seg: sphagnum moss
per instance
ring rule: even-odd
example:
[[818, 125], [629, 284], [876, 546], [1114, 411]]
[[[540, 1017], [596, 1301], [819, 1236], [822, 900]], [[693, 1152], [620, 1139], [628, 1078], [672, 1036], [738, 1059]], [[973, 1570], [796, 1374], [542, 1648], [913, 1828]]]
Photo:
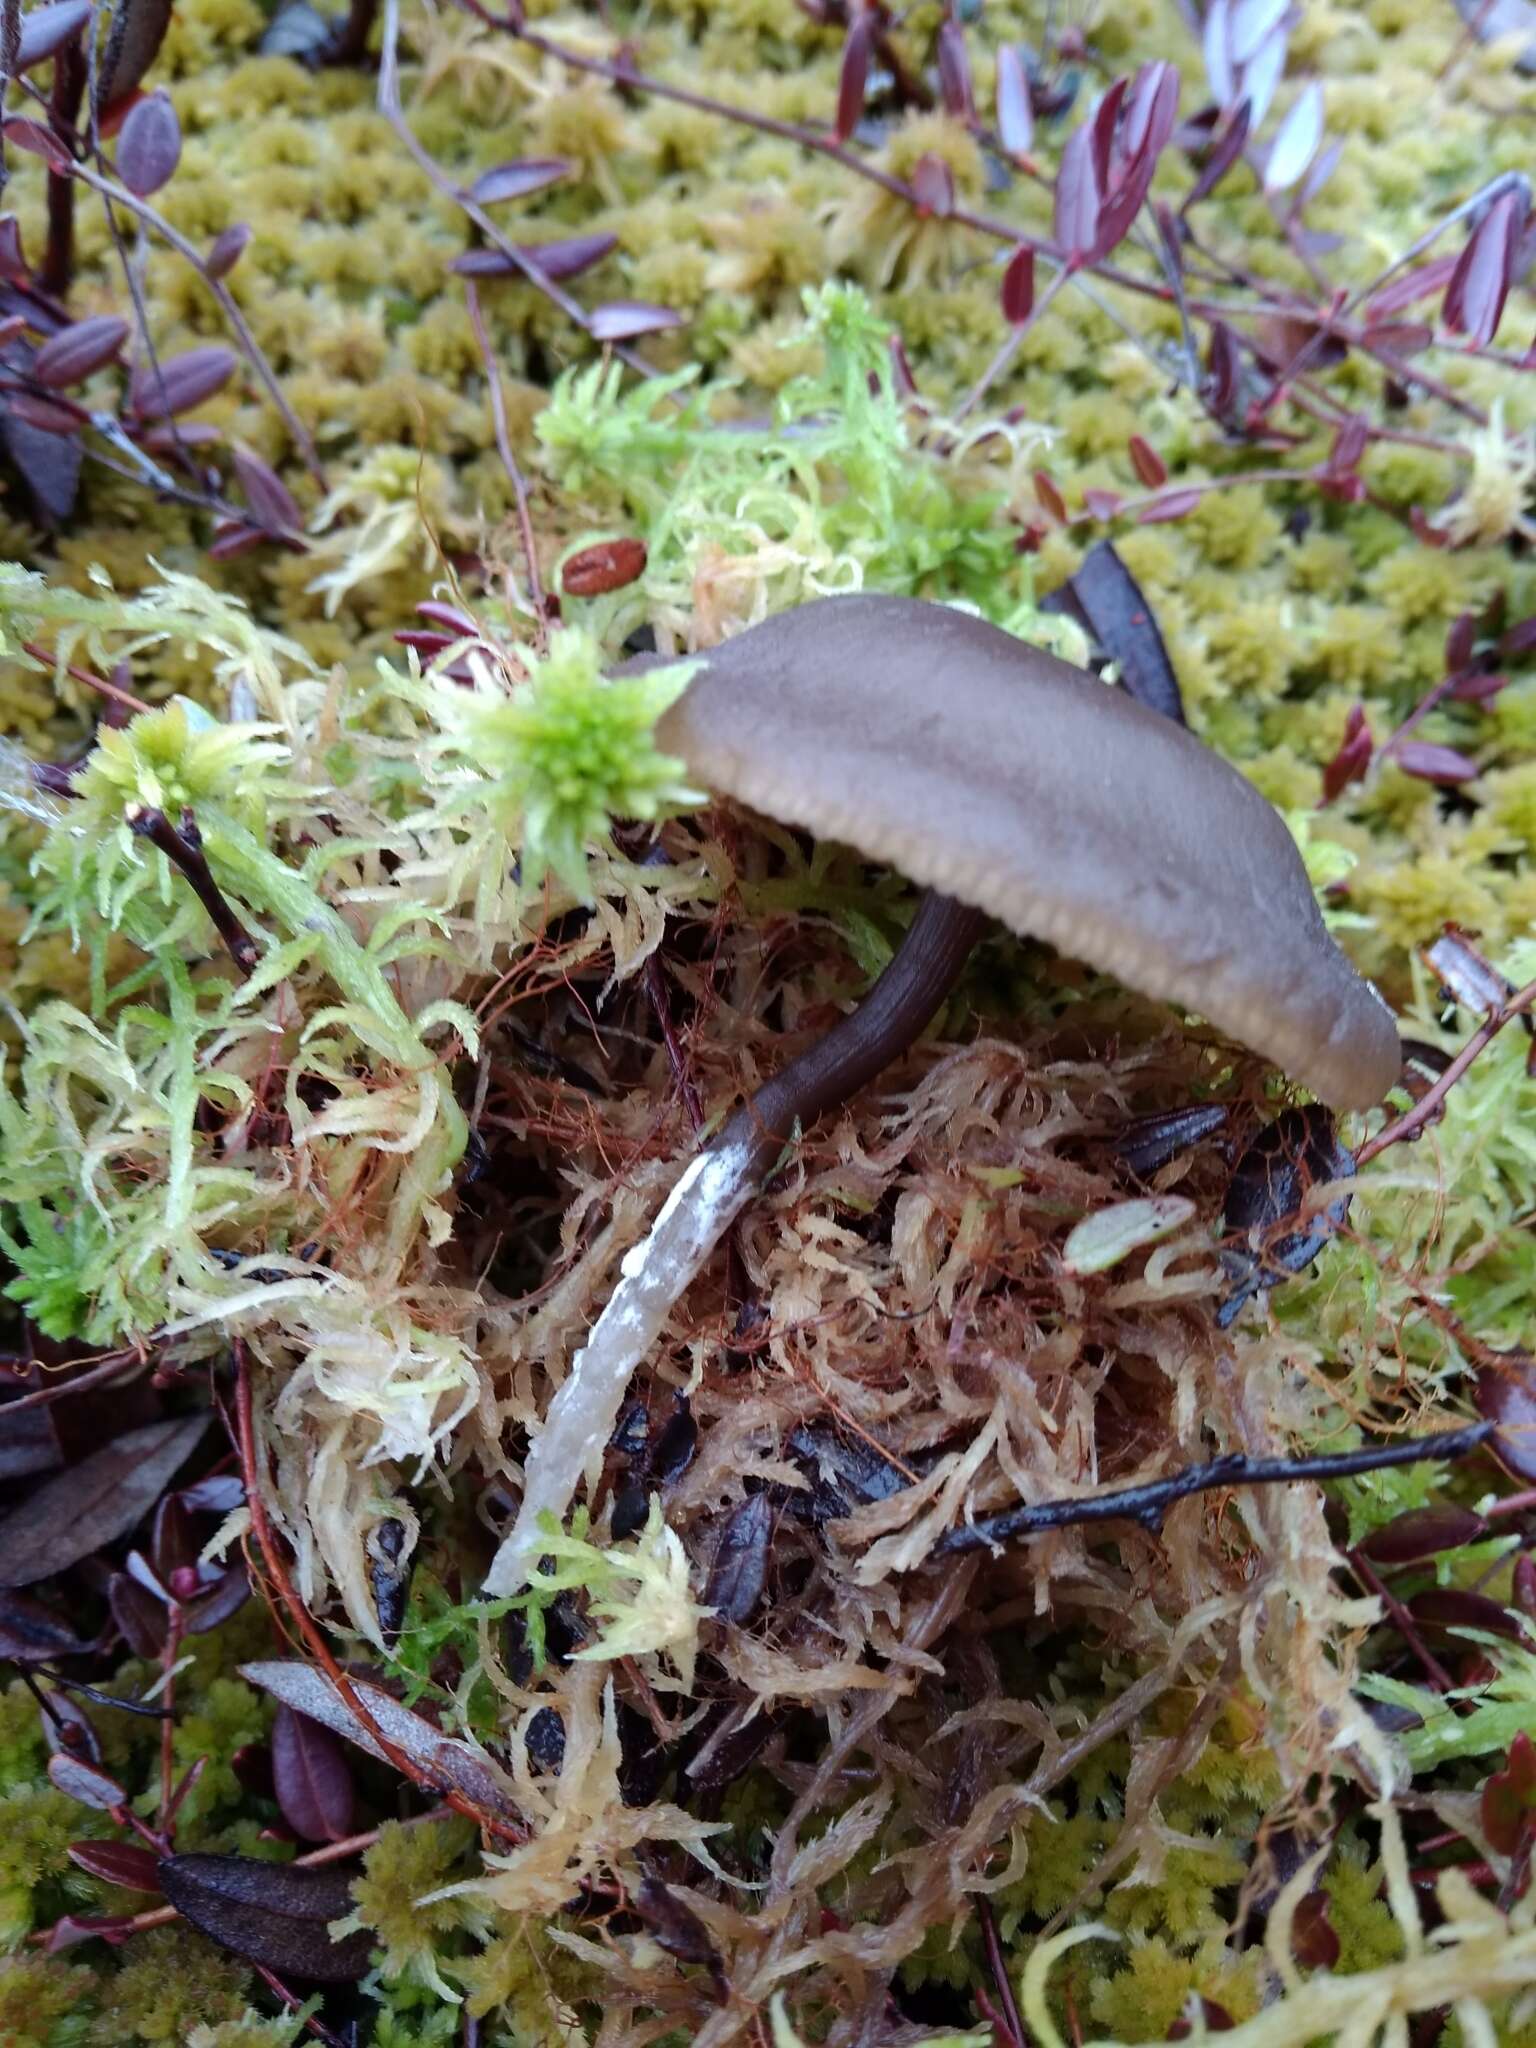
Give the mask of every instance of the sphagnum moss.
[[[382, 1148], [451, 1113], [423, 1079], [422, 1014], [520, 947], [530, 906], [468, 892], [473, 834], [422, 831], [440, 795], [416, 745], [422, 696], [375, 671], [437, 575], [435, 548], [480, 546], [480, 517], [511, 505], [497, 468], [481, 362], [445, 275], [464, 225], [372, 110], [372, 80], [250, 55], [261, 12], [245, 0], [188, 0], [178, 7], [161, 66], [189, 134], [166, 213], [197, 240], [249, 218], [258, 231], [231, 284], [302, 417], [320, 435], [333, 489], [316, 559], [270, 554], [217, 568], [199, 554], [197, 522], [90, 473], [79, 519], [46, 542], [19, 518], [3, 552], [45, 570], [59, 592], [102, 600], [98, 564], [124, 598], [163, 580], [158, 563], [208, 578], [288, 641], [275, 686], [306, 788], [335, 806], [335, 843], [305, 872], [301, 834], [280, 845], [315, 902], [340, 906], [322, 959], [280, 889], [251, 906], [275, 922], [279, 971], [306, 999], [343, 1004], [369, 968], [358, 931], [402, 990], [418, 1040], [384, 1042], [339, 1016], [307, 1057], [318, 1114], [296, 1092], [286, 1106], [309, 1173], [294, 1183], [281, 1145], [246, 1158], [216, 1197], [240, 1196], [206, 1242], [239, 1254], [259, 1238], [263, 1265], [287, 1261], [281, 1289], [145, 1259], [103, 1324], [225, 1321], [289, 1380], [280, 1420], [291, 1442], [388, 1453], [368, 1483], [367, 1527], [403, 1482], [396, 1460], [476, 1398], [468, 1360], [479, 1346], [514, 1390], [511, 1412], [526, 1417], [534, 1359], [559, 1362], [597, 1293], [616, 1237], [638, 1223], [591, 1150], [594, 1117], [571, 1090], [524, 1077], [499, 1107], [540, 1172], [559, 1161], [569, 1206], [564, 1285], [523, 1331], [496, 1292], [466, 1309], [462, 1292], [424, 1258], [381, 1272], [369, 1244], [395, 1208], [425, 1242], [442, 1228], [437, 1176], [404, 1183]], [[1028, 337], [998, 410], [1022, 400], [1026, 422], [933, 477], [901, 459], [868, 500], [860, 442], [877, 422], [847, 415], [807, 469], [792, 439], [745, 435], [729, 458], [695, 432], [710, 405], [749, 418], [785, 389], [800, 432], [849, 401], [825, 304], [820, 333], [799, 333], [799, 294], [845, 251], [899, 325], [926, 395], [942, 409], [972, 387], [1001, 338], [986, 248], [889, 207], [786, 144], [544, 64], [450, 13], [412, 21], [418, 133], [462, 182], [510, 154], [568, 153], [581, 172], [517, 216], [530, 239], [613, 228], [620, 249], [597, 274], [606, 296], [656, 297], [695, 314], [696, 354], [747, 387], [716, 396], [697, 415], [655, 390], [625, 398], [616, 374], [533, 393], [580, 356], [578, 337], [547, 303], [518, 283], [482, 291], [516, 438], [536, 475], [541, 546], [562, 545], [618, 511], [646, 532], [652, 549], [639, 589], [595, 602], [580, 615], [609, 648], [643, 622], [682, 638], [702, 615], [717, 631], [850, 577], [964, 598], [1038, 631], [1031, 601], [1078, 566], [1080, 532], [1047, 536], [1032, 588], [995, 513], [1029, 499], [1028, 471], [1044, 462], [1064, 487], [1138, 488], [1125, 449], [1134, 427], [1179, 465], [1180, 481], [1243, 466], [1184, 395], [1169, 396], [1112, 322], [1073, 292]], [[1454, 554], [1414, 540], [1379, 510], [1249, 489], [1212, 493], [1189, 520], [1128, 534], [1124, 553], [1164, 630], [1195, 724], [1283, 803], [1311, 804], [1350, 703], [1384, 736], [1434, 677], [1435, 649], [1454, 616], [1502, 589], [1512, 619], [1533, 601], [1532, 572], [1501, 544], [1523, 515], [1529, 476], [1473, 430], [1461, 462], [1419, 446], [1373, 448], [1369, 486], [1391, 506], [1444, 505]], [[926, 1085], [799, 1161], [745, 1248], [773, 1316], [766, 1386], [828, 1388], [857, 1427], [921, 1462], [992, 1402], [996, 1366], [924, 1348], [945, 1421], [919, 1405], [907, 1437], [861, 1224], [881, 1201], [895, 1208], [878, 1301], [895, 1285], [975, 1319], [996, 1355], [1033, 1361], [1014, 1426], [1033, 1443], [1043, 1422], [1092, 1440], [1103, 1428], [1074, 1342], [1046, 1324], [1022, 1333], [967, 1274], [1000, 1274], [1050, 1232], [1016, 1182], [958, 1204], [931, 1135], [1005, 1177], [1024, 1156], [1059, 1201], [1082, 1170], [1032, 1136], [1037, 1119], [1076, 1133], [1120, 1109], [1133, 1076], [1097, 1067], [1066, 1082], [998, 1045], [949, 1058]], [[1249, 2022], [1277, 1967], [1216, 1938], [1281, 1764], [1337, 1736], [1343, 1682], [1304, 1700], [1282, 1738], [1279, 1680], [1261, 1648], [1247, 1724], [1160, 1789], [1149, 1819], [1126, 1820], [1142, 1781], [1129, 1743], [1089, 1757], [1043, 1812], [1000, 1813], [972, 1846], [1028, 1867], [998, 1897], [1003, 1938], [1022, 1963], [1053, 1914], [1102, 1912], [1130, 1945], [1077, 1949], [1057, 1963], [1043, 2019], [1160, 2037], [1193, 1990]], [[1519, 1265], [1507, 1228], [1530, 1204], [1524, 1050], [1511, 1035], [1472, 1073], [1438, 1136], [1435, 1159], [1367, 1181], [1368, 1227], [1312, 1280], [1276, 1297], [1279, 1324], [1243, 1352], [1244, 1369], [1303, 1440], [1344, 1403], [1361, 1414], [1396, 1375], [1413, 1292], [1371, 1257], [1389, 1241], [1410, 1271], [1426, 1262], [1472, 1331], [1506, 1343], [1519, 1334]], [[1325, 75], [1330, 128], [1347, 153], [1311, 224], [1345, 236], [1346, 281], [1365, 279], [1518, 150], [1533, 89], [1495, 50], [1470, 49], [1424, 121], [1424, 82], [1439, 70], [1447, 40], [1430, 9], [1308, 10], [1292, 49]], [[1449, 915], [1481, 931], [1496, 952], [1527, 932], [1532, 684], [1517, 679], [1487, 714], [1450, 706], [1425, 734], [1476, 751], [1482, 774], [1448, 807], [1404, 777], [1349, 791], [1321, 826], [1353, 855], [1349, 938], [1363, 964], [1415, 1002], [1413, 1030], [1451, 1044], [1428, 990], [1413, 988], [1410, 949]], [[590, 884], [597, 935], [553, 950], [562, 971], [607, 961], [632, 973], [660, 935], [663, 905], [704, 924], [731, 890], [774, 890], [794, 947], [803, 918], [839, 924], [866, 957], [888, 947], [890, 926], [863, 879], [833, 853], [679, 825], [667, 834], [672, 870], [642, 874], [610, 847], [578, 875], [564, 843], [545, 933]], [[116, 1976], [29, 1954], [0, 1972], [0, 2008], [19, 2043], [187, 2039], [200, 2048], [291, 2037], [236, 2012], [248, 1986], [236, 1970], [178, 1936], [179, 2004], [159, 1985], [167, 1955], [130, 1947]], [[1132, 1540], [1119, 1559], [1053, 1539], [1020, 1583], [1089, 1638], [1054, 1673], [1011, 1669], [1011, 1696], [1069, 1736], [1156, 1664], [1174, 1621], [1154, 1596], [1168, 1562]], [[673, 1966], [646, 1937], [554, 1925], [550, 1953], [516, 1916], [501, 1915], [488, 1948], [443, 1942], [437, 1968], [458, 1979], [497, 2043], [570, 2038], [601, 2000], [668, 1997]], [[651, 66], [787, 118], [825, 120], [843, 47], [837, 25], [761, 0], [705, 10], [665, 5], [638, 27]], [[28, 939], [12, 989], [30, 1015], [35, 1075], [74, 1074], [102, 1173], [153, 1212], [165, 1188], [140, 1189], [144, 1127], [187, 1130], [187, 1062], [157, 1074], [143, 1046], [109, 1032], [86, 1067], [79, 1028], [42, 1015], [60, 980], [50, 937]], [[827, 1913], [877, 1871], [918, 1868], [952, 1819], [919, 1771], [884, 1812], [845, 1790], [840, 1819], [806, 1819], [798, 1854], [821, 1855]], [[717, 1643], [735, 1677], [767, 1697], [867, 1684], [874, 1664], [913, 1651], [877, 1611], [846, 1611], [813, 1649], [795, 1639]], [[1409, 1976], [1413, 1936], [1381, 1898], [1392, 1843], [1360, 1821], [1325, 1875], [1340, 1971]], [[174, 880], [156, 870], [164, 981], [195, 1044], [221, 1053], [230, 1091], [259, 1087], [262, 1059], [238, 1051], [264, 990], [241, 993], [215, 957], [181, 972]], [[1255, 1509], [1263, 1555], [1299, 1572], [1278, 1606], [1327, 1661], [1354, 1618], [1329, 1610], [1320, 1519]], [[183, 646], [141, 642], [134, 689], [200, 697], [222, 715], [226, 644], [240, 614], [211, 604]], [[1123, 1311], [1094, 1327], [1137, 1364], [1115, 1398], [1143, 1411], [1160, 1384], [1189, 1407], [1188, 1328]], [[29, 743], [71, 744], [85, 699], [13, 661], [0, 671], [0, 717]], [[1213, 238], [1257, 270], [1303, 281], [1244, 170], [1210, 204]], [[333, 1503], [317, 1537], [305, 1527], [304, 1458], [283, 1473], [282, 1517], [366, 1622], [357, 1530]], [[1176, 8], [1142, 0], [1091, 26], [1110, 63], [1197, 62]], [[165, 353], [216, 332], [207, 295], [159, 251], [144, 283], [157, 344]], [[972, 1988], [982, 1973], [973, 1943], [956, 1970], [937, 1955], [948, 1920], [925, 1931], [888, 1876], [885, 1962]], [[742, 2006], [766, 2009], [780, 1959], [725, 1890], [700, 1907], [735, 1958]], [[923, 115], [887, 141], [891, 159], [943, 157], [964, 198], [979, 198], [986, 165], [952, 119]], [[695, 1406], [749, 1472], [773, 1470], [738, 1395], [711, 1390], [697, 1333], [678, 1350], [695, 1367]], [[280, 464], [308, 514], [317, 500], [275, 413], [240, 391], [207, 415]], [[742, 961], [699, 1059], [773, 1058]], [[789, 1822], [788, 1794], [770, 1769], [735, 1791], [743, 1838], [766, 1854]], [[453, 2013], [402, 1980], [388, 1992], [377, 2040], [436, 2041]], [[859, 1991], [858, 1939], [818, 1921], [792, 1931], [838, 1999]], [[549, 1675], [511, 1675], [468, 1615], [464, 1647], [513, 1718], [527, 1720]], [[255, 1695], [194, 1694], [188, 1739], [221, 1754], [252, 1713]], [[80, 310], [116, 304], [110, 242], [100, 217], [82, 208]], [[1504, 400], [1506, 432], [1536, 418], [1530, 386], [1454, 364], [1448, 380], [1476, 404]], [[1147, 1018], [1125, 1017], [1142, 1077], [1177, 1095], [1209, 1077], [1160, 1051]], [[717, 1450], [669, 1501], [668, 1516], [688, 1527], [733, 1496]], [[320, 1303], [302, 1259], [309, 1201], [341, 1221], [332, 1287]], [[650, 1164], [684, 1141], [620, 1113], [605, 1131], [634, 1161], [642, 1194]], [[1210, 1587], [1216, 1554], [1182, 1510], [1168, 1540], [1174, 1577]], [[979, 102], [996, 46], [1034, 40], [1029, 7], [989, 9]], [[76, 1175], [42, 1144], [29, 1201], [63, 1200], [72, 1220]], [[422, 909], [395, 923], [395, 840], [409, 830]], [[27, 161], [12, 180], [27, 247], [41, 246], [43, 189]], [[839, 983], [818, 973], [785, 985], [791, 1017], [824, 1010]], [[1136, 1828], [1134, 1882], [1078, 1897]], [[90, 657], [105, 665], [143, 631], [125, 607]], [[1445, 433], [1446, 416], [1414, 397], [1394, 416], [1406, 431]], [[101, 1310], [96, 1279], [55, 1296], [65, 1321]], [[133, 971], [102, 925], [96, 992]], [[234, 1825], [227, 1768], [210, 1779], [211, 1819]], [[18, 921], [36, 905], [23, 860], [7, 880]], [[1374, 1322], [1364, 1334], [1343, 1274], [1357, 1267]], [[1384, 1487], [1360, 1511], [1383, 1520], [1413, 1497]], [[1421, 1329], [1408, 1362], [1427, 1376], [1445, 1363]], [[754, 211], [744, 194], [788, 186], [793, 204]], [[36, 1800], [40, 1757], [21, 1757], [17, 1795]], [[342, 663], [353, 695], [326, 696], [325, 670]], [[446, 1885], [474, 1876], [474, 1857], [431, 1872]], [[521, 574], [504, 530], [484, 550]], [[1442, 1947], [1444, 1999], [1466, 1989]], [[534, 8], [577, 41], [591, 28]], [[1356, 397], [1375, 403], [1379, 379], [1360, 373]], [[657, 345], [680, 368], [686, 336]]]

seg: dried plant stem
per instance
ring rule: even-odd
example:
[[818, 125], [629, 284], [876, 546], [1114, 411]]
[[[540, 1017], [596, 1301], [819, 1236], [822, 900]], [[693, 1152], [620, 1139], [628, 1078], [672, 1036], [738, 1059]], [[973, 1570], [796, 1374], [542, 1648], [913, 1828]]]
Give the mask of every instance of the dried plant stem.
[[1447, 1096], [1472, 1064], [1507, 1025], [1536, 1006], [1536, 979], [1515, 993], [1478, 1028], [1426, 1093], [1410, 1109], [1357, 1149], [1356, 1164], [1360, 1168], [1392, 1146], [1417, 1137], [1430, 1122], [1436, 1119]]
[[1394, 1595], [1357, 1548], [1351, 1548], [1346, 1554], [1351, 1568], [1363, 1585], [1382, 1602], [1384, 1612], [1420, 1663], [1433, 1688], [1439, 1692], [1448, 1693], [1454, 1690], [1456, 1682], [1425, 1644], [1409, 1611]]
[[952, 416], [957, 423], [979, 404], [993, 384], [1008, 368], [1031, 329], [1044, 314], [1072, 273], [1066, 265], [1057, 269], [1025, 319], [1016, 323], [973, 387], [960, 402]]
[[159, 808], [133, 805], [124, 812], [131, 829], [161, 851], [182, 874], [203, 906], [230, 955], [233, 964], [242, 976], [250, 975], [260, 959], [260, 948], [222, 893], [209, 868], [191, 811], [184, 811], [179, 831]]
[[467, 307], [485, 368], [497, 448], [514, 490], [527, 569], [529, 600], [535, 616], [537, 643], [541, 652], [546, 650], [548, 610], [538, 568], [537, 553], [526, 482], [511, 444], [499, 367], [484, 322], [477, 287], [472, 279], [464, 280]]

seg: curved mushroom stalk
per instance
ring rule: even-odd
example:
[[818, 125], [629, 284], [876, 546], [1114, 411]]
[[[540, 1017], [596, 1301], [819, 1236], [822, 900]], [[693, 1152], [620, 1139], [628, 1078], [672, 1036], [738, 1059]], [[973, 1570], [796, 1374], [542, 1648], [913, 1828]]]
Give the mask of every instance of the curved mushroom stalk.
[[483, 1590], [491, 1597], [517, 1592], [526, 1582], [540, 1551], [539, 1520], [547, 1512], [562, 1521], [582, 1478], [594, 1479], [630, 1379], [659, 1337], [668, 1316], [773, 1167], [797, 1125], [803, 1128], [868, 1084], [919, 1036], [953, 986], [985, 921], [981, 913], [929, 891], [893, 959], [860, 1005], [756, 1093], [682, 1173], [647, 1236], [625, 1255], [618, 1284], [570, 1368], [525, 1461], [523, 1497], [516, 1520], [494, 1559]]
[[683, 1175], [648, 1238], [625, 1257], [620, 1284], [575, 1360], [526, 1461], [524, 1502], [486, 1582], [491, 1593], [516, 1591], [538, 1553], [537, 1518], [564, 1515], [585, 1472], [595, 1474], [628, 1381], [688, 1285], [772, 1165], [785, 1138], [868, 1082], [923, 1029], [965, 960], [983, 912], [1113, 974], [1126, 985], [1193, 1010], [1279, 1065], [1337, 1109], [1376, 1103], [1399, 1077], [1401, 1057], [1393, 1015], [1331, 940], [1294, 841], [1276, 812], [1241, 775], [1180, 726], [980, 619], [931, 602], [870, 595], [825, 599], [763, 622], [709, 653], [688, 687], [657, 723], [657, 744], [684, 759], [691, 781], [893, 865], [929, 890], [907, 939], [863, 1005], [752, 1099]]

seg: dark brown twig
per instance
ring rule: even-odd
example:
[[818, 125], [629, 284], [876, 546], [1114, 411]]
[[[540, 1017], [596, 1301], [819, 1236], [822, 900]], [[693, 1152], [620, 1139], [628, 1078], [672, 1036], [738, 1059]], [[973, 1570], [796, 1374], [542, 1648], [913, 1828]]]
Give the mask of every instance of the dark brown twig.
[[210, 870], [190, 811], [184, 811], [180, 830], [174, 827], [161, 809], [133, 804], [125, 813], [131, 829], [161, 851], [182, 874], [199, 899], [223, 941], [237, 970], [244, 976], [252, 972], [260, 959], [260, 948], [224, 896]]
[[1133, 1520], [1153, 1535], [1159, 1531], [1169, 1506], [1194, 1494], [1249, 1485], [1288, 1483], [1306, 1479], [1323, 1481], [1429, 1460], [1456, 1461], [1478, 1448], [1494, 1430], [1493, 1422], [1481, 1421], [1463, 1428], [1369, 1449], [1307, 1457], [1256, 1459], [1241, 1453], [1229, 1453], [1156, 1482], [1097, 1495], [1021, 1506], [950, 1531], [929, 1554], [935, 1558], [957, 1555], [1060, 1528], [1119, 1519]]

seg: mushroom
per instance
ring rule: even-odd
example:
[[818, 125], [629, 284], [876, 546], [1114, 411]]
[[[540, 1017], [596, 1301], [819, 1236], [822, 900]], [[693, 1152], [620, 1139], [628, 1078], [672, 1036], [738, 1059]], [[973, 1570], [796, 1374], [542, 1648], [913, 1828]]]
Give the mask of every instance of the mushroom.
[[767, 620], [702, 656], [699, 672], [657, 724], [658, 745], [684, 759], [691, 779], [750, 807], [893, 865], [927, 889], [900, 948], [861, 1004], [736, 1111], [680, 1177], [648, 1236], [625, 1256], [618, 1284], [561, 1386], [526, 1459], [522, 1505], [485, 1582], [491, 1595], [517, 1591], [538, 1555], [538, 1517], [564, 1514], [584, 1473], [595, 1474], [628, 1382], [680, 1297], [778, 1158], [786, 1139], [868, 1083], [924, 1029], [953, 984], [988, 914], [1151, 995], [1179, 1004], [1270, 1059], [1336, 1109], [1376, 1103], [1399, 1077], [1401, 1058], [1393, 1015], [1328, 935], [1302, 860], [1280, 816], [1236, 770], [1174, 722], [979, 618], [925, 601], [863, 594], [822, 600]]

